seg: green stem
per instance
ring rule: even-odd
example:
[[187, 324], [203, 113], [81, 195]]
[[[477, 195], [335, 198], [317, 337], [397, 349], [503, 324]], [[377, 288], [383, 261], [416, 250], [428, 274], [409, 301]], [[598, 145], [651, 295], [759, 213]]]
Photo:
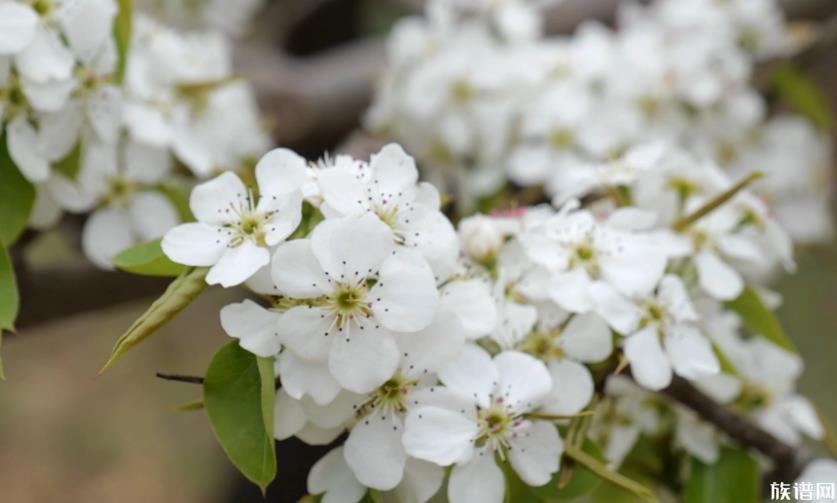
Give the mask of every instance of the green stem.
[[699, 219], [707, 215], [730, 200], [739, 192], [755, 181], [764, 177], [763, 172], [753, 172], [734, 185], [729, 189], [718, 195], [690, 214], [678, 220], [672, 225], [672, 229], [676, 231], [681, 232], [685, 230]]
[[633, 493], [644, 501], [655, 503], [659, 502], [656, 495], [650, 490], [637, 482], [609, 469], [593, 457], [588, 454], [578, 447], [569, 444], [565, 446], [565, 454], [576, 462], [584, 466], [603, 479], [615, 485]]

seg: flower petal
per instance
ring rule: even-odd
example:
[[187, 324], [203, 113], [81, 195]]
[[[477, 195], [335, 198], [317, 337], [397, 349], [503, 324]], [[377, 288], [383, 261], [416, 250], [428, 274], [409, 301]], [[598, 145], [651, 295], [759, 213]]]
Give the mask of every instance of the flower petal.
[[600, 362], [610, 356], [612, 349], [612, 335], [607, 323], [598, 314], [592, 313], [574, 315], [560, 335], [558, 342], [567, 355], [577, 360], [588, 363]]
[[133, 199], [128, 209], [134, 229], [141, 240], [145, 241], [162, 237], [168, 230], [173, 228], [179, 223], [179, 216], [176, 209], [169, 199], [160, 193], [153, 191], [143, 191], [134, 195]]
[[500, 503], [504, 500], [505, 488], [505, 479], [502, 472], [495, 462], [492, 451], [486, 449], [474, 456], [467, 463], [455, 466], [451, 473], [448, 488], [448, 496], [450, 503]]
[[261, 357], [273, 357], [279, 352], [280, 344], [278, 339], [277, 324], [280, 314], [265, 308], [248, 299], [242, 302], [225, 305], [220, 311], [220, 319], [222, 327], [229, 336], [239, 339], [241, 347]]
[[308, 475], [307, 482], [308, 491], [312, 494], [317, 495], [325, 493], [321, 503], [356, 503], [361, 500], [366, 492], [366, 488], [359, 483], [346, 463], [344, 456], [344, 447], [340, 446], [332, 450], [317, 462], [311, 469]]
[[446, 466], [454, 463], [466, 461], [472, 457], [474, 448], [472, 442], [478, 431], [477, 425], [458, 412], [437, 407], [418, 407], [408, 413], [405, 424], [405, 432], [402, 440], [407, 453], [416, 458], [432, 462], [442, 466]]
[[534, 421], [528, 429], [510, 440], [509, 459], [514, 469], [523, 481], [530, 486], [541, 486], [549, 482], [553, 473], [558, 471], [563, 450], [563, 443], [555, 426], [545, 421]]
[[402, 479], [407, 457], [401, 438], [403, 427], [400, 419], [392, 415], [388, 416], [379, 409], [373, 414], [359, 421], [351, 431], [345, 444], [344, 455], [347, 463], [359, 481], [364, 485], [375, 489], [387, 491], [393, 489]]
[[369, 294], [372, 310], [383, 325], [392, 330], [402, 332], [414, 332], [424, 329], [432, 322], [438, 301], [438, 294], [432, 271], [423, 259], [412, 251], [399, 249], [385, 260], [380, 269], [378, 281]]
[[283, 440], [289, 438], [294, 435], [305, 426], [306, 418], [301, 405], [299, 401], [289, 396], [284, 388], [281, 388], [277, 391], [274, 406], [274, 435], [277, 440]]
[[322, 170], [318, 172], [318, 183], [325, 203], [331, 208], [335, 210], [342, 216], [361, 215], [368, 211], [367, 197], [363, 185], [349, 169], [337, 167]]
[[686, 325], [676, 325], [669, 328], [665, 338], [665, 349], [674, 370], [678, 375], [688, 379], [695, 379], [720, 373], [720, 364], [708, 340], [694, 327]]
[[312, 250], [324, 270], [335, 281], [359, 279], [377, 272], [394, 247], [394, 239], [389, 227], [373, 215], [367, 214], [360, 217], [350, 217], [326, 220], [320, 223], [311, 234]]
[[398, 366], [400, 353], [390, 332], [373, 322], [362, 325], [347, 324], [344, 330], [336, 337], [329, 356], [329, 368], [332, 374], [342, 387], [357, 393], [367, 393], [382, 384], [393, 375]]
[[391, 143], [383, 147], [378, 153], [371, 156], [370, 167], [373, 173], [373, 187], [375, 191], [389, 199], [393, 196], [397, 197], [398, 193], [409, 190], [413, 190], [418, 180], [418, 172], [414, 159], [405, 152], [401, 146]]
[[52, 80], [65, 80], [70, 78], [74, 63], [73, 55], [60, 39], [57, 32], [43, 25], [36, 29], [34, 37], [26, 47], [15, 56], [16, 66], [21, 75], [37, 83], [42, 83]]
[[270, 219], [264, 224], [265, 234], [265, 242], [270, 246], [275, 246], [292, 234], [294, 230], [298, 227], [302, 219], [302, 193], [298, 190], [279, 196], [262, 196], [257, 209], [260, 213], [272, 212]]
[[610, 326], [616, 331], [624, 335], [628, 334], [636, 330], [638, 326], [643, 314], [639, 307], [618, 292], [615, 288], [608, 284], [603, 282], [596, 282], [591, 286], [590, 291], [591, 298], [594, 300], [596, 312], [607, 321]]
[[465, 347], [457, 358], [438, 371], [439, 378], [451, 392], [455, 393], [468, 400], [472, 403], [476, 403], [483, 407], [488, 407], [490, 400], [490, 396], [498, 379], [498, 370], [488, 353], [479, 347], [471, 345]]
[[570, 415], [581, 411], [590, 401], [594, 392], [594, 383], [589, 370], [583, 364], [567, 359], [561, 359], [547, 364], [553, 381], [552, 388], [548, 396], [544, 401], [544, 411], [554, 414]]
[[279, 320], [277, 328], [281, 342], [300, 357], [306, 360], [317, 361], [325, 361], [328, 357], [331, 346], [337, 332], [331, 330], [335, 320], [334, 315], [322, 308], [302, 305], [294, 307], [285, 312]]
[[395, 490], [397, 501], [404, 503], [425, 503], [438, 492], [442, 485], [444, 478], [444, 472], [443, 468], [435, 464], [413, 458], [408, 458], [402, 482]]
[[31, 43], [34, 38], [37, 25], [38, 25], [38, 17], [34, 10], [28, 5], [22, 3], [10, 2], [4, 2], [0, 4], [0, 54], [4, 55], [9, 54], [14, 54], [22, 50]]
[[525, 353], [514, 351], [504, 351], [493, 358], [498, 371], [498, 379], [495, 388], [495, 397], [502, 396], [507, 407], [516, 412], [530, 411], [536, 408], [552, 388], [552, 379], [549, 372], [543, 362]]
[[295, 298], [314, 298], [329, 292], [330, 286], [328, 278], [313, 254], [311, 247], [311, 241], [307, 239], [298, 239], [280, 244], [274, 253], [271, 268], [271, 277], [281, 292]]
[[624, 353], [631, 366], [631, 371], [638, 384], [655, 391], [665, 388], [671, 382], [672, 374], [672, 369], [667, 357], [662, 348], [656, 330], [650, 326], [636, 333], [627, 337], [624, 343]]
[[307, 395], [318, 405], [326, 405], [333, 401], [340, 391], [340, 386], [328, 371], [327, 362], [312, 362], [300, 358], [291, 351], [283, 351], [278, 358], [277, 372], [283, 387], [290, 396], [299, 399]]
[[305, 159], [289, 149], [277, 148], [264, 155], [257, 164], [255, 170], [260, 193], [262, 197], [281, 196], [286, 195], [300, 188], [307, 181], [306, 164]]
[[88, 219], [82, 232], [82, 247], [86, 256], [96, 265], [105, 269], [113, 269], [111, 259], [119, 253], [134, 244], [136, 240], [131, 231], [130, 219], [125, 211], [112, 208], [104, 208], [94, 212]]
[[21, 115], [11, 121], [7, 126], [7, 145], [10, 156], [22, 174], [31, 182], [43, 182], [49, 177], [50, 170], [47, 160], [38, 147], [38, 134], [25, 117]]
[[744, 285], [743, 280], [737, 271], [723, 261], [716, 253], [709, 251], [701, 251], [694, 255], [694, 261], [697, 268], [699, 282], [703, 290], [719, 300], [730, 300], [735, 298], [742, 292]]
[[482, 281], [473, 279], [452, 281], [445, 286], [440, 293], [440, 304], [446, 309], [454, 313], [459, 319], [465, 331], [466, 337], [473, 339], [490, 334], [494, 329], [497, 323], [497, 312], [495, 304], [487, 285]]
[[581, 313], [589, 311], [593, 307], [593, 303], [590, 297], [589, 292], [591, 280], [586, 271], [580, 268], [576, 268], [569, 271], [556, 273], [553, 276], [550, 288], [550, 296], [554, 302], [563, 308], [571, 312]]
[[432, 323], [424, 329], [415, 333], [394, 333], [397, 344], [403, 356], [401, 363], [402, 372], [405, 376], [417, 378], [427, 373], [434, 372], [439, 368], [458, 356], [464, 347], [465, 341], [461, 324], [456, 316], [443, 309], [439, 309]]
[[226, 249], [226, 241], [218, 238], [222, 235], [222, 228], [201, 223], [185, 223], [177, 226], [168, 231], [162, 239], [161, 246], [164, 253], [174, 262], [194, 266], [210, 266], [218, 262]]
[[208, 285], [219, 284], [226, 288], [241, 284], [254, 274], [263, 266], [270, 262], [270, 253], [266, 248], [260, 247], [248, 240], [237, 246], [228, 249], [211, 268], [206, 278]]
[[247, 205], [248, 192], [247, 188], [238, 176], [231, 172], [226, 172], [213, 179], [198, 185], [193, 189], [190, 198], [190, 207], [197, 220], [204, 223], [219, 225], [223, 223], [237, 218], [235, 212], [242, 205]]

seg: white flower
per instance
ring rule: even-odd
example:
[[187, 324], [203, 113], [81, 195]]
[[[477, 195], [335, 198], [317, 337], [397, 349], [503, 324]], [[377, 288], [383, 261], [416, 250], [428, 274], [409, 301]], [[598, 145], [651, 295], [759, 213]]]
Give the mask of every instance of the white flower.
[[392, 332], [417, 332], [428, 326], [434, 318], [438, 296], [432, 272], [423, 259], [412, 251], [396, 247], [391, 229], [372, 214], [362, 216], [326, 220], [318, 225], [307, 239], [294, 240], [280, 245], [273, 258], [273, 278], [281, 293], [300, 303], [288, 310], [280, 320], [279, 331], [282, 343], [300, 358], [314, 362], [327, 362], [330, 372], [343, 387], [359, 393], [368, 392], [388, 379], [396, 369], [399, 361], [399, 353]]
[[329, 452], [312, 467], [307, 479], [307, 488], [310, 494], [317, 495], [323, 495], [322, 499], [323, 503], [358, 503], [366, 493], [366, 489], [354, 476], [346, 464], [343, 454], [343, 447], [337, 447]]
[[277, 324], [281, 314], [270, 309], [265, 308], [248, 299], [239, 303], [235, 303], [224, 306], [220, 312], [221, 325], [226, 333], [232, 337], [237, 338], [241, 347], [259, 356], [266, 357], [271, 357], [279, 353], [280, 345], [278, 338]]
[[198, 222], [179, 225], [167, 233], [162, 242], [163, 251], [175, 262], [196, 266], [212, 266], [206, 279], [209, 284], [220, 284], [226, 288], [242, 283], [270, 261], [269, 246], [275, 246], [291, 234], [300, 222], [302, 197], [299, 189], [305, 180], [305, 160], [285, 149], [276, 149], [264, 156], [255, 167], [259, 196], [257, 201], [252, 190], [247, 188], [237, 175], [227, 172], [194, 188], [190, 198], [190, 207]]
[[[826, 503], [834, 500], [834, 488], [837, 483], [837, 462], [831, 459], [822, 458], [811, 461], [805, 468], [794, 484], [800, 488], [807, 487], [812, 491], [812, 496], [808, 501], [815, 501], [819, 503]], [[832, 493], [819, 496], [816, 491], [816, 487], [821, 485], [831, 489]]]
[[655, 294], [628, 299], [603, 282], [595, 283], [590, 290], [595, 301], [598, 313], [618, 332], [626, 336], [624, 343], [624, 353], [631, 366], [632, 373], [637, 382], [648, 389], [659, 390], [669, 385], [673, 371], [688, 380], [719, 373], [720, 366], [709, 342], [694, 324], [698, 320], [698, 316], [680, 279], [672, 275], [667, 275], [662, 278]]
[[83, 148], [80, 171], [76, 182], [57, 174], [46, 184], [54, 198], [69, 211], [82, 212], [93, 210], [86, 222], [82, 234], [82, 247], [87, 257], [98, 266], [109, 269], [113, 267], [111, 259], [126, 248], [153, 239], [159, 238], [179, 222], [177, 210], [169, 199], [155, 188], [170, 172], [170, 163], [167, 152], [131, 141], [111, 144], [103, 143], [89, 143]]
[[502, 501], [505, 490], [504, 476], [495, 461], [495, 453], [508, 461], [524, 482], [533, 486], [545, 485], [558, 469], [563, 446], [555, 426], [548, 422], [527, 419], [526, 414], [539, 408], [552, 386], [549, 373], [543, 364], [530, 356], [512, 351], [502, 352], [493, 359], [484, 351], [476, 347], [467, 347], [460, 357], [438, 373], [445, 387], [437, 390], [437, 402], [409, 411], [403, 441], [408, 454], [444, 466], [454, 464], [448, 486], [448, 497], [452, 503], [478, 501], [490, 503]]
[[428, 184], [417, 184], [418, 174], [414, 160], [395, 144], [389, 144], [372, 157], [368, 166], [361, 165], [359, 170], [349, 169], [344, 165], [319, 171], [318, 180], [324, 203], [323, 211], [326, 215], [347, 216], [373, 213], [391, 228], [397, 244], [404, 247], [416, 249], [426, 258], [439, 279], [445, 279], [457, 269], [458, 249], [455, 232], [450, 222], [439, 210], [439, 195], [435, 188]]

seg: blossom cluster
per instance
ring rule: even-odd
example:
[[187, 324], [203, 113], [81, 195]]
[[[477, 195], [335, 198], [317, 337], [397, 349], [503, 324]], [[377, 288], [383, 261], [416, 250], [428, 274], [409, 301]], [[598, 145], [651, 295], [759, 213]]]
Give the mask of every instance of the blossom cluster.
[[765, 99], [752, 82], [756, 62], [792, 51], [796, 46], [775, 0], [694, 1], [661, 0], [645, 5], [621, 4], [615, 30], [596, 22], [583, 22], [572, 36], [543, 36], [539, 9], [545, 2], [501, 2], [502, 10], [464, 9], [459, 2], [429, 2], [426, 17], [405, 19], [395, 29], [388, 43], [389, 66], [367, 118], [368, 127], [402, 143], [406, 149], [419, 157], [434, 182], [455, 192], [463, 204], [494, 193], [509, 180], [520, 186], [542, 186], [550, 197], [573, 188], [574, 175], [585, 176], [633, 145], [656, 141], [677, 145], [702, 158], [708, 158], [736, 177], [757, 167], [771, 175], [758, 189], [796, 242], [807, 243], [825, 240], [832, 234], [828, 202], [828, 179], [831, 148], [828, 138], [807, 121], [792, 114], [769, 115]]
[[221, 34], [214, 32], [178, 33], [139, 13], [134, 14], [129, 35], [113, 37], [118, 16], [131, 14], [119, 12], [115, 0], [48, 1], [34, 2], [14, 0], [0, 3], [3, 34], [0, 38], [0, 130], [11, 160], [23, 176], [37, 187], [37, 199], [29, 223], [34, 228], [49, 228], [65, 211], [90, 214], [83, 232], [82, 246], [89, 259], [101, 267], [110, 268], [112, 256], [135, 244], [158, 237], [181, 220], [172, 195], [178, 165], [190, 175], [201, 179], [220, 171], [244, 167], [270, 146], [249, 85], [232, 77], [229, 41]]
[[[558, 472], [564, 447], [562, 432], [572, 418], [589, 413], [597, 388], [602, 394], [589, 435], [602, 443], [607, 461], [616, 468], [641, 434], [673, 433], [676, 446], [709, 463], [717, 458], [724, 436], [689, 412], [650, 393], [667, 387], [675, 375], [689, 380], [789, 442], [824, 434], [811, 404], [794, 390], [801, 367], [797, 356], [742, 329], [740, 316], [724, 302], [737, 298], [775, 267], [793, 268], [790, 239], [757, 196], [738, 186], [713, 163], [699, 162], [683, 150], [654, 144], [639, 145], [601, 168], [600, 176], [585, 182], [558, 207], [544, 205], [464, 218], [456, 228], [440, 209], [440, 194], [431, 184], [420, 182], [414, 159], [392, 143], [364, 162], [343, 155], [310, 164], [289, 149], [274, 149], [257, 162], [253, 186], [229, 171], [194, 188], [189, 204], [198, 221], [173, 227], [162, 240], [162, 249], [174, 262], [208, 268], [207, 283], [248, 287], [256, 297], [225, 306], [220, 313], [222, 328], [244, 348], [262, 357], [274, 357], [281, 385], [275, 400], [276, 438], [295, 436], [312, 445], [329, 444], [348, 430], [345, 444], [331, 451], [310, 471], [309, 491], [337, 501], [358, 502], [368, 489], [396, 492], [403, 501], [427, 501], [445, 482], [445, 468], [452, 467], [445, 491], [452, 502], [502, 502], [510, 469], [526, 486], [544, 486]], [[601, 375], [601, 367], [616, 363], [629, 367], [633, 380]]]

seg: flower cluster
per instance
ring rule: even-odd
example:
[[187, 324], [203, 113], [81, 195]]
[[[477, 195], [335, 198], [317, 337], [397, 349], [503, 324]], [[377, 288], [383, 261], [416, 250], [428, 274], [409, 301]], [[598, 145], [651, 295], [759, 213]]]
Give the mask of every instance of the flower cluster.
[[178, 33], [138, 13], [134, 16], [129, 40], [126, 33], [113, 37], [117, 17], [131, 13], [119, 13], [115, 0], [45, 1], [34, 2], [13, 0], [0, 4], [3, 34], [0, 38], [0, 129], [11, 160], [23, 176], [37, 187], [37, 199], [29, 223], [34, 228], [48, 228], [66, 211], [90, 214], [83, 232], [83, 249], [90, 260], [101, 267], [111, 268], [111, 257], [134, 244], [159, 237], [180, 220], [175, 203], [175, 161], [187, 167], [191, 174], [201, 179], [220, 171], [247, 166], [271, 144], [262, 128], [252, 92], [247, 84], [232, 78], [229, 43], [223, 35], [211, 32]]
[[[246, 285], [259, 299], [230, 304], [221, 309], [221, 325], [247, 351], [276, 359], [276, 373], [282, 383], [275, 400], [276, 438], [295, 436], [312, 445], [329, 444], [348, 430], [345, 444], [331, 451], [310, 471], [309, 491], [346, 501], [360, 501], [367, 489], [396, 492], [403, 501], [426, 501], [445, 484], [445, 467], [452, 467], [444, 489], [451, 502], [502, 502], [510, 476], [533, 488], [549, 483], [558, 472], [565, 446], [568, 422], [590, 413], [597, 389], [602, 392], [589, 437], [601, 441], [609, 465], [617, 467], [640, 435], [671, 431], [676, 445], [702, 460], [716, 460], [723, 437], [693, 414], [650, 393], [668, 386], [675, 375], [688, 379], [724, 403], [733, 404], [781, 438], [797, 443], [802, 435], [820, 437], [823, 431], [810, 404], [793, 390], [801, 367], [798, 358], [765, 339], [745, 337], [740, 316], [724, 302], [741, 296], [775, 267], [793, 267], [789, 237], [767, 212], [761, 200], [710, 163], [700, 163], [682, 150], [654, 144], [638, 146], [579, 181], [560, 207], [538, 206], [464, 218], [456, 230], [440, 208], [440, 195], [433, 186], [419, 181], [414, 159], [392, 143], [366, 161], [340, 156], [310, 163], [287, 149], [272, 150], [256, 164], [254, 186], [227, 172], [194, 188], [189, 204], [199, 222], [179, 225], [165, 235], [161, 248], [174, 262], [210, 268], [206, 282], [225, 286]], [[628, 367], [635, 383], [620, 376], [607, 379], [607, 366]]]
[[830, 147], [827, 137], [793, 114], [768, 117], [766, 102], [751, 82], [757, 60], [793, 50], [794, 44], [775, 0], [752, 0], [720, 2], [709, 0], [661, 0], [644, 6], [630, 5], [620, 9], [616, 30], [587, 21], [570, 37], [543, 37], [537, 22], [543, 2], [500, 2], [505, 7], [463, 9], [459, 2], [429, 2], [427, 17], [402, 20], [388, 42], [389, 66], [366, 121], [371, 128], [404, 144], [426, 166], [435, 183], [456, 190], [460, 203], [491, 194], [510, 180], [520, 186], [543, 186], [550, 196], [574, 189], [572, 175], [594, 172], [601, 163], [635, 145], [656, 141], [679, 146], [700, 157], [709, 159], [737, 177], [756, 166], [771, 173], [770, 181], [758, 189], [797, 242], [818, 242], [832, 235], [827, 202]]

